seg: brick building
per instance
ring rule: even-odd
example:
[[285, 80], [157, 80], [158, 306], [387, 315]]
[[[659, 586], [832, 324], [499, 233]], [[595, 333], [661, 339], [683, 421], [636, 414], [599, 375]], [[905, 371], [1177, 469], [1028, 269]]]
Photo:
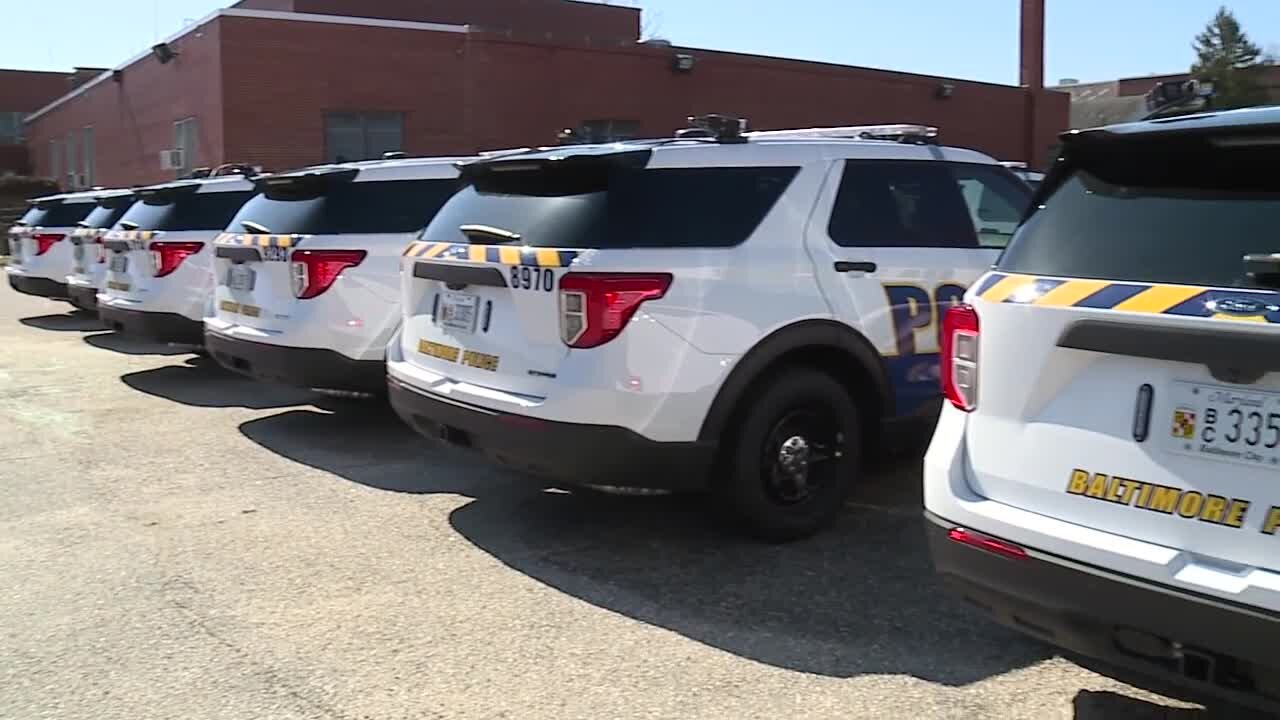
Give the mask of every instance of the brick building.
[[[640, 13], [637, 9], [563, 0], [244, 0], [187, 28], [157, 52], [145, 52], [31, 115], [26, 125], [37, 171], [72, 184], [121, 185], [164, 180], [193, 167], [240, 161], [280, 170], [330, 160], [370, 157], [392, 149], [417, 154], [444, 154], [554, 142], [563, 128], [617, 137], [668, 135], [693, 113], [730, 112], [748, 116], [756, 129], [856, 123], [917, 122], [942, 126], [945, 142], [974, 147], [1008, 160], [1024, 160], [1029, 122], [1035, 124], [1035, 145], [1044, 154], [1067, 124], [1068, 97], [1041, 90], [1032, 120], [1027, 89], [1010, 86], [639, 42]], [[163, 169], [160, 157], [170, 148], [184, 151], [164, 154], [181, 169]], [[68, 167], [67, 156], [82, 160]]]
[[89, 79], [101, 73], [101, 69], [77, 68], [73, 73], [11, 70], [0, 70], [0, 176], [14, 174], [28, 174], [32, 168], [25, 138], [25, 118]]

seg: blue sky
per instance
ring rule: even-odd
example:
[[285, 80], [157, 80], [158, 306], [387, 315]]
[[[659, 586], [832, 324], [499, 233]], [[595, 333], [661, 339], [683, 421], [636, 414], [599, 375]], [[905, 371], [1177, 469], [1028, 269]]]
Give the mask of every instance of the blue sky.
[[[617, 0], [614, 4], [636, 5], [646, 10], [646, 30], [682, 45], [809, 59], [1012, 84], [1018, 80], [1018, 0], [789, 0], [764, 3], [747, 0]], [[1084, 81], [1186, 70], [1192, 61], [1191, 41], [1220, 5], [1222, 0], [1048, 0], [1046, 82], [1070, 76]], [[183, 27], [184, 23], [231, 4], [231, 0], [43, 0], [36, 2], [6, 2], [2, 12], [5, 40], [0, 45], [0, 68], [63, 70], [74, 66], [115, 66]], [[1228, 3], [1256, 44], [1280, 51], [1280, 3], [1275, 0], [1236, 0]], [[49, 18], [56, 18], [56, 31], [49, 27]]]

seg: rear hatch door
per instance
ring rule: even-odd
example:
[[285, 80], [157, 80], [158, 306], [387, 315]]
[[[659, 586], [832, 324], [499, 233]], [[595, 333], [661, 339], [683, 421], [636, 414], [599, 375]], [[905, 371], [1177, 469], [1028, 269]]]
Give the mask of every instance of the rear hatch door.
[[[336, 167], [264, 177], [256, 181], [257, 193], [234, 217], [226, 232], [218, 238], [214, 269], [217, 284], [213, 312], [220, 323], [256, 329], [268, 333], [282, 332], [300, 306], [325, 293], [329, 286], [308, 298], [307, 282], [324, 282], [321, 277], [311, 278], [306, 263], [295, 263], [297, 251], [336, 257], [354, 251], [363, 254], [354, 265], [367, 269], [380, 268], [393, 278], [400, 253], [454, 190], [454, 178], [370, 180], [388, 174], [348, 167]], [[436, 168], [432, 173], [453, 175], [452, 168]]]
[[107, 233], [121, 218], [133, 203], [133, 195], [119, 195], [99, 199], [96, 206], [85, 219], [79, 222], [70, 239], [73, 245], [73, 261], [72, 274], [86, 280], [97, 277], [104, 272], [108, 254], [103, 243]]
[[968, 439], [974, 489], [987, 498], [1082, 525], [1229, 562], [1280, 570], [1280, 351], [1280, 255], [1280, 187], [1273, 172], [1280, 155], [1274, 132], [1254, 144], [1196, 133], [1122, 138], [1106, 133], [1069, 140], [1063, 169], [1052, 176], [1042, 206], [1025, 222], [994, 272], [976, 287], [974, 301], [980, 323], [978, 405], [969, 418]]

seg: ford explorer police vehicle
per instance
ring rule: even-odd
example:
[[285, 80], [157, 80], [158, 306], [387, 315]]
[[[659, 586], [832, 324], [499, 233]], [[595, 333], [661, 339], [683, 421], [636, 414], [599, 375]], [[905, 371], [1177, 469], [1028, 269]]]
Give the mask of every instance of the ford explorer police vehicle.
[[1082, 654], [1244, 703], [1259, 703], [1280, 711], [1280, 374], [1280, 197], [1274, 169], [1280, 158], [1280, 107], [1166, 119], [1069, 133], [1040, 198], [996, 267], [943, 320], [942, 377], [947, 403], [926, 459], [925, 491], [932, 550], [938, 570], [960, 594], [1004, 623]]
[[107, 252], [103, 243], [106, 234], [132, 205], [136, 196], [132, 190], [117, 190], [101, 193], [95, 197], [97, 205], [70, 235], [69, 240], [72, 244], [72, 272], [66, 278], [68, 296], [72, 304], [83, 310], [95, 312], [97, 308], [97, 294], [103, 289], [106, 273]]
[[205, 319], [205, 347], [221, 365], [256, 378], [341, 393], [384, 393], [386, 385], [385, 348], [400, 320], [400, 264], [403, 250], [456, 189], [459, 158], [420, 158], [333, 165], [261, 177], [256, 182], [258, 193], [242, 208], [216, 242], [213, 270], [216, 286], [211, 315]]
[[444, 206], [404, 258], [402, 330], [387, 349], [391, 404], [414, 427], [524, 471], [566, 484], [677, 490], [711, 490], [719, 506], [755, 535], [775, 540], [800, 537], [833, 521], [867, 451], [880, 445], [892, 425], [937, 413], [938, 318], [994, 260], [1010, 235], [999, 227], [976, 224], [966, 189], [1011, 229], [1024, 209], [1030, 190], [994, 160], [977, 152], [928, 144], [937, 131], [915, 125], [744, 133], [738, 119], [712, 116], [683, 138], [546, 149], [464, 165], [462, 189]]
[[9, 230], [10, 261], [5, 269], [11, 287], [25, 294], [58, 299], [68, 299], [66, 276], [72, 269], [73, 244], [68, 241], [83, 220], [97, 207], [95, 199], [101, 190], [44, 197], [32, 200], [29, 209]]
[[208, 179], [184, 180], [136, 190], [138, 200], [103, 241], [109, 253], [103, 291], [98, 296], [101, 320], [118, 331], [168, 343], [195, 345], [203, 343], [203, 321], [213, 293], [213, 242], [255, 190], [251, 181], [240, 175]]

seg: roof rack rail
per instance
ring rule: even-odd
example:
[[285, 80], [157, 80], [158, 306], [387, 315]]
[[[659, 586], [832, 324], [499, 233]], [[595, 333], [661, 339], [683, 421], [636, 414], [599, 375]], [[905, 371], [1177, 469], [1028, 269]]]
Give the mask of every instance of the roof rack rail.
[[745, 134], [748, 139], [808, 138], [827, 138], [884, 140], [922, 144], [936, 141], [939, 131], [937, 127], [915, 124], [884, 124], [881, 125], [847, 126], [801, 129], [758, 131], [752, 131]]

